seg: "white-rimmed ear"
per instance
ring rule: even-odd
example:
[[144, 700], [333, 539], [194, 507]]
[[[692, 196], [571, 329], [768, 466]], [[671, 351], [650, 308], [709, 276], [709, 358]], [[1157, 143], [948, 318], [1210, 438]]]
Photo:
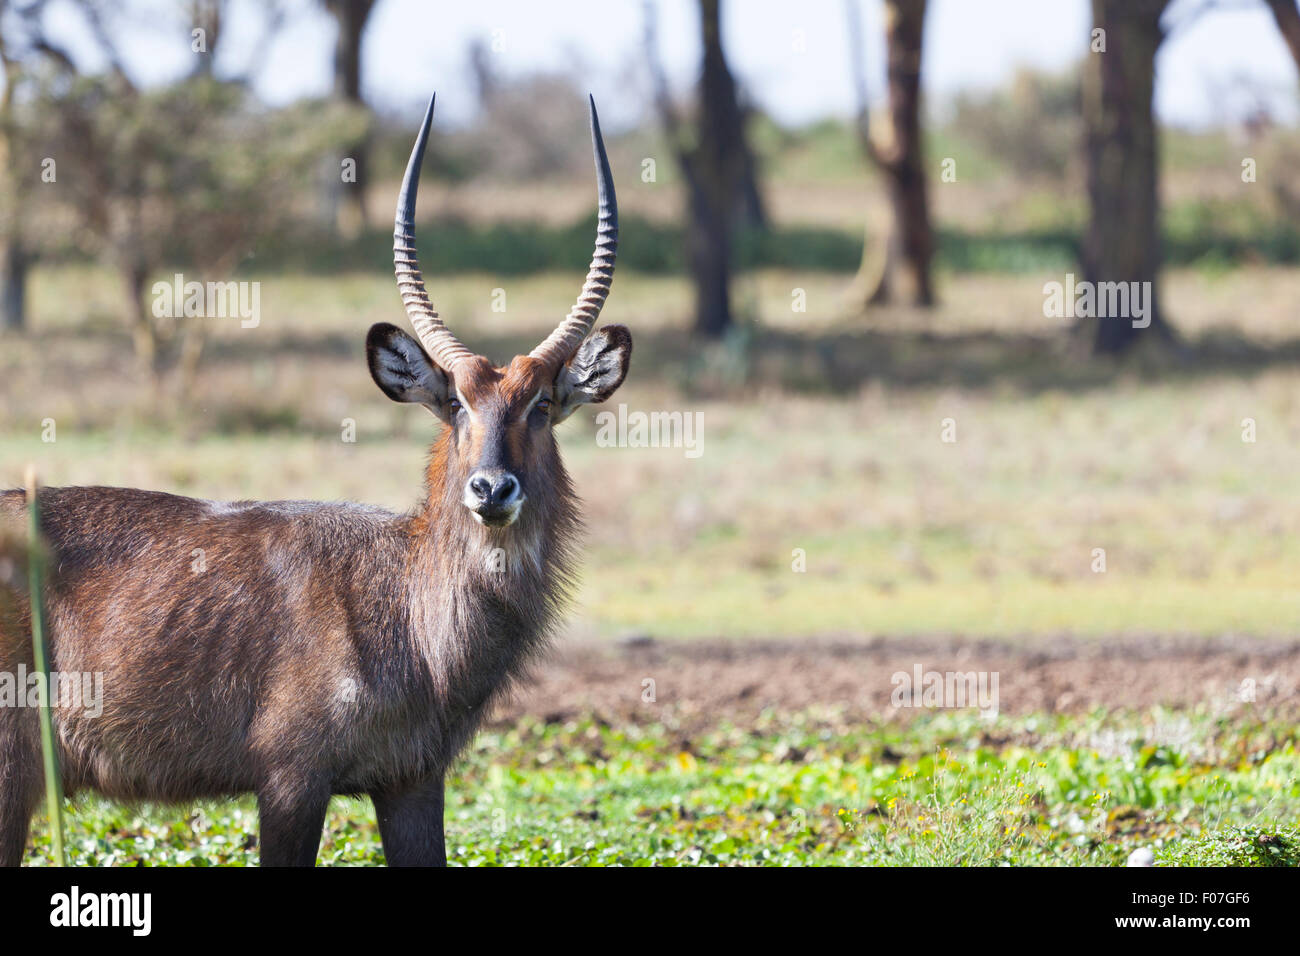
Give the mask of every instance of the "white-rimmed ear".
[[366, 343], [367, 359], [372, 377], [381, 390], [394, 402], [422, 404], [445, 422], [449, 421], [448, 403], [451, 396], [451, 388], [448, 377], [443, 370], [434, 364], [418, 341], [397, 326], [387, 323], [379, 323], [370, 328]]
[[605, 402], [623, 382], [629, 369], [632, 346], [630, 331], [624, 325], [608, 325], [599, 329], [584, 341], [566, 365], [562, 366], [555, 382], [555, 422], [562, 421], [581, 405]]

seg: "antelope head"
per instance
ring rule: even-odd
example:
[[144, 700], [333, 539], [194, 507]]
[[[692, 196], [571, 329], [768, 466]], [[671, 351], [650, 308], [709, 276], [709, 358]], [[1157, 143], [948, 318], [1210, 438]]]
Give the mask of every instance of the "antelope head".
[[545, 498], [568, 490], [552, 429], [583, 404], [605, 402], [625, 379], [633, 346], [626, 326], [608, 325], [589, 335], [612, 286], [619, 225], [615, 190], [593, 100], [588, 101], [598, 186], [599, 215], [594, 252], [585, 283], [572, 310], [539, 346], [499, 367], [465, 347], [444, 324], [431, 304], [419, 267], [414, 240], [414, 214], [419, 178], [434, 109], [432, 98], [405, 172], [395, 217], [394, 260], [398, 289], [418, 340], [390, 323], [374, 324], [367, 337], [367, 357], [373, 380], [393, 401], [423, 405], [446, 425], [433, 454], [445, 495], [454, 495], [480, 525], [501, 529], [514, 523], [528, 507], [530, 498]]

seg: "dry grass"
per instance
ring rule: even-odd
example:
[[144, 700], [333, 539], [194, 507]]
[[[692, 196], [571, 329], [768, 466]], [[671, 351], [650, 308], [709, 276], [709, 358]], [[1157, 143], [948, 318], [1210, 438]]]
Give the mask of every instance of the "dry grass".
[[[1169, 306], [1191, 336], [1225, 328], [1185, 364], [1084, 365], [1060, 345], [1060, 326], [1041, 317], [1041, 277], [945, 276], [943, 308], [925, 316], [901, 310], [857, 322], [836, 311], [843, 277], [762, 273], [739, 283], [764, 329], [750, 346], [693, 347], [684, 332], [686, 287], [671, 279], [622, 276], [607, 318], [632, 325], [638, 344], [633, 373], [618, 399], [634, 410], [680, 410], [704, 415], [703, 456], [692, 460], [677, 448], [596, 448], [593, 416], [584, 412], [563, 427], [563, 442], [593, 529], [576, 631], [590, 634], [731, 635], [868, 633], [1083, 634], [1152, 632], [1288, 634], [1299, 603], [1292, 586], [1300, 518], [1290, 501], [1294, 475], [1300, 472], [1299, 374], [1290, 329], [1300, 275], [1260, 268], [1216, 277], [1176, 272], [1166, 280]], [[217, 323], [192, 406], [156, 397], [131, 364], [126, 338], [110, 319], [115, 289], [101, 272], [66, 268], [37, 276], [34, 333], [0, 349], [0, 484], [17, 484], [24, 462], [35, 460], [46, 482], [140, 485], [211, 497], [351, 498], [404, 509], [417, 499], [420, 465], [435, 424], [423, 413], [389, 404], [368, 380], [361, 343], [368, 323], [400, 317], [388, 276], [265, 279], [259, 329]], [[507, 313], [491, 312], [492, 276], [466, 276], [438, 285], [439, 304], [467, 339], [500, 358], [529, 346], [572, 299], [571, 276], [509, 280]], [[809, 290], [809, 313], [789, 311], [792, 282]], [[1243, 418], [1257, 422], [1258, 442], [1242, 442]], [[945, 418], [956, 421], [957, 443], [940, 441]], [[357, 443], [341, 441], [344, 419], [356, 421]], [[55, 419], [57, 442], [41, 441], [43, 420]], [[1094, 548], [1106, 549], [1106, 573], [1092, 571]], [[794, 549], [806, 553], [807, 572], [792, 571]]]

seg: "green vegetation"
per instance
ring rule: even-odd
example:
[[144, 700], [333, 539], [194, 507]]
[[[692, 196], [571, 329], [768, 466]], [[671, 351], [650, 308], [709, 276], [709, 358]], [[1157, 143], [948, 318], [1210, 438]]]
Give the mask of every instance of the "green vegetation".
[[[1043, 283], [1074, 269], [1085, 212], [1059, 128], [1026, 145], [1013, 175], [981, 138], [1008, 136], [993, 104], [976, 104], [930, 139], [931, 157], [959, 156], [957, 182], [934, 184], [940, 306], [929, 312], [886, 308], [850, 315], [842, 300], [864, 236], [882, 234], [876, 184], [841, 123], [800, 131], [758, 130], [774, 230], [740, 237], [735, 295], [742, 324], [724, 344], [702, 345], [686, 333], [692, 293], [680, 272], [679, 184], [665, 162], [658, 183], [619, 180], [624, 217], [619, 277], [603, 320], [629, 324], [637, 342], [632, 372], [616, 403], [703, 415], [703, 449], [597, 447], [594, 411], [578, 413], [559, 433], [590, 528], [571, 630], [598, 641], [632, 633], [662, 639], [946, 635], [1011, 638], [1032, 650], [1068, 633], [1111, 640], [1149, 636], [1295, 638], [1297, 598], [1300, 348], [1294, 322], [1300, 241], [1284, 194], [1240, 179], [1240, 149], [1223, 137], [1173, 133], [1166, 139], [1164, 306], [1184, 340], [1175, 354], [1083, 361], [1059, 321], [1043, 317]], [[825, 709], [767, 711], [754, 723], [679, 724], [652, 709], [644, 721], [611, 723], [599, 713], [494, 727], [476, 741], [449, 789], [449, 847], [456, 864], [1121, 864], [1135, 847], [1153, 847], [1158, 865], [1296, 865], [1300, 772], [1293, 714], [1129, 712], [1001, 717], [940, 713], [903, 723], [865, 722]], [[353, 499], [404, 510], [415, 503], [434, 420], [384, 400], [365, 371], [362, 343], [370, 322], [403, 320], [391, 279], [390, 238], [378, 229], [351, 241], [269, 234], [237, 272], [261, 282], [262, 321], [255, 330], [214, 319], [190, 395], [154, 387], [132, 362], [119, 279], [66, 253], [33, 272], [30, 330], [0, 347], [0, 486], [15, 486], [31, 460], [47, 484], [119, 484], [207, 497]], [[579, 178], [521, 184], [465, 174], [463, 207], [427, 188], [420, 246], [437, 307], [467, 343], [500, 361], [533, 346], [571, 304], [591, 248], [589, 169]], [[69, 849], [77, 865], [256, 863], [251, 800], [189, 808], [129, 808], [85, 797], [70, 814]], [[370, 865], [383, 860], [368, 800], [338, 799], [330, 814], [321, 862]], [[1254, 151], [1280, 168], [1292, 146], [1280, 133]], [[643, 142], [614, 158], [627, 171], [652, 148]], [[385, 169], [401, 169], [410, 131], [401, 134]], [[32, 861], [49, 862], [43, 830]]]
[[[1295, 865], [1297, 828], [1268, 824], [1300, 813], [1300, 760], [1291, 723], [1256, 718], [1148, 712], [987, 719], [968, 713], [935, 714], [904, 725], [855, 723], [836, 710], [765, 714], [749, 728], [723, 724], [689, 739], [671, 722], [613, 726], [595, 716], [549, 724], [532, 719], [482, 734], [448, 787], [448, 855], [460, 865], [827, 865], [1119, 865], [1138, 846], [1154, 847], [1160, 865]], [[69, 815], [68, 849], [76, 865], [227, 865], [256, 863], [255, 808], [251, 801], [186, 808], [127, 808], [87, 799]], [[338, 799], [331, 809], [320, 861], [332, 865], [379, 864], [382, 853], [368, 800]], [[42, 830], [31, 860], [48, 864], [48, 844]]]
[[1161, 865], [1186, 866], [1300, 866], [1300, 828], [1293, 825], [1277, 827], [1263, 827], [1256, 825], [1240, 825], [1205, 834], [1185, 843], [1166, 845], [1156, 857]]
[[[453, 277], [474, 270], [508, 278], [578, 268], [589, 258], [594, 218], [584, 217], [562, 226], [532, 221], [478, 224], [449, 219], [427, 229], [436, 236], [438, 252], [427, 271], [431, 277]], [[1255, 263], [1294, 264], [1300, 261], [1300, 229], [1292, 222], [1259, 221], [1237, 204], [1188, 201], [1166, 210], [1164, 249], [1166, 263], [1176, 266], [1228, 267]], [[943, 272], [1056, 273], [1078, 269], [1080, 225], [1070, 216], [1066, 221], [1014, 229], [972, 230], [961, 227], [939, 227], [935, 266]], [[845, 274], [859, 267], [864, 233], [860, 224], [843, 228], [790, 223], [763, 230], [743, 229], [736, 238], [736, 263], [740, 270], [772, 268]], [[391, 265], [388, 231], [376, 229], [352, 240], [287, 236], [265, 238], [245, 260], [238, 274], [243, 278], [299, 272], [326, 275], [345, 270], [380, 270]], [[678, 275], [685, 269], [683, 229], [630, 214], [622, 217], [621, 227], [628, 237], [619, 250], [620, 267], [653, 275]], [[172, 266], [182, 269], [194, 265], [179, 257]]]
[[[1082, 135], [1071, 98], [1078, 95], [1069, 77], [1018, 80], [1008, 99], [960, 103], [952, 121], [930, 127], [926, 152], [936, 172], [945, 158], [956, 162], [955, 182], [933, 182], [937, 270], [960, 273], [1057, 273], [1078, 267], [1078, 246], [1088, 217], [1078, 143]], [[509, 278], [580, 268], [590, 255], [594, 217], [587, 157], [576, 156], [571, 167], [520, 180], [480, 158], [456, 172], [458, 137], [449, 133], [435, 143], [436, 185], [454, 181], [453, 191], [478, 198], [439, 212], [424, 228], [426, 274], [441, 279], [476, 271]], [[1208, 269], [1300, 262], [1300, 236], [1291, 189], [1269, 171], [1296, 167], [1300, 144], [1293, 130], [1270, 129], [1250, 144], [1249, 155], [1259, 161], [1258, 181], [1242, 182], [1242, 146], [1220, 132], [1165, 131], [1161, 160], [1168, 173], [1163, 189], [1162, 254], [1167, 265]], [[764, 118], [753, 130], [773, 220], [768, 230], [741, 229], [734, 252], [739, 270], [786, 269], [809, 273], [847, 273], [859, 266], [865, 229], [878, 242], [887, 226], [877, 174], [861, 154], [849, 124], [827, 119], [799, 130], [783, 130]], [[680, 276], [685, 268], [683, 227], [675, 214], [683, 202], [679, 175], [670, 162], [660, 162], [654, 183], [631, 176], [643, 157], [668, 155], [657, 137], [636, 130], [624, 141], [611, 141], [614, 169], [630, 171], [618, 180], [622, 222], [619, 268], [657, 276]], [[348, 239], [301, 223], [262, 229], [237, 271], [243, 276], [293, 274], [335, 275], [342, 271], [389, 271], [391, 264], [391, 230], [381, 224]], [[380, 172], [393, 178], [374, 190], [371, 207], [388, 209], [409, 149], [411, 129], [391, 128], [376, 147]], [[85, 252], [69, 240], [51, 242], [49, 261], [80, 262]], [[168, 244], [169, 264], [179, 269], [193, 264], [182, 244]]]

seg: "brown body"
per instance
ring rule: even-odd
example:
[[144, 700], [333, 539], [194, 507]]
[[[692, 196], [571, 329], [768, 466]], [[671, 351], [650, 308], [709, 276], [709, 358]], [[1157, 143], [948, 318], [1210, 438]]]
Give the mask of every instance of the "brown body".
[[[567, 574], [566, 539], [575, 519], [567, 494], [521, 517], [520, 527], [492, 530], [474, 522], [456, 495], [444, 513], [445, 489], [433, 484], [426, 508], [404, 516], [359, 506], [292, 502], [223, 504], [142, 491], [104, 488], [47, 489], [40, 498], [54, 571], [46, 596], [53, 670], [73, 674], [103, 673], [103, 713], [87, 717], [85, 708], [55, 711], [66, 791], [91, 789], [111, 798], [177, 802], [255, 792], [266, 806], [301, 806], [303, 793], [315, 795], [309, 827], [312, 859], [330, 794], [404, 794], [437, 783], [497, 696], [539, 647], [555, 619]], [[0, 812], [0, 863], [16, 864], [41, 787], [37, 710], [0, 707], [0, 741], [6, 742]], [[29, 632], [11, 627], [0, 633], [0, 670], [16, 673], [20, 661], [33, 668]], [[16, 518], [22, 506], [21, 492], [0, 493], [0, 513]]]
[[[85, 707], [54, 709], [65, 791], [93, 790], [110, 798], [176, 802], [254, 792], [259, 800], [262, 864], [313, 864], [327, 805], [333, 794], [370, 794], [389, 864], [444, 864], [443, 776], [498, 697], [545, 643], [563, 608], [577, 523], [576, 502], [551, 429], [581, 404], [602, 401], [624, 380], [630, 358], [631, 338], [622, 326], [607, 326], [587, 337], [611, 277], [616, 218], [608, 167], [593, 110], [593, 133], [601, 182], [601, 227], [589, 282], [568, 320], [539, 348], [499, 369], [458, 344], [427, 304], [409, 232], [418, 169], [433, 110], [430, 104], [399, 203], [395, 248], [399, 286], [421, 341], [386, 323], [371, 328], [366, 351], [374, 381], [394, 400], [422, 404], [446, 424], [432, 449], [423, 502], [407, 515], [358, 505], [305, 502], [217, 503], [146, 491], [106, 488], [51, 488], [40, 492], [42, 528], [51, 559], [45, 597], [53, 670], [66, 674], [102, 674], [102, 713]], [[37, 709], [0, 706], [0, 865], [18, 865], [42, 785]], [[0, 618], [0, 674], [33, 669], [27, 606], [20, 600], [18, 614]], [[0, 525], [20, 522], [24, 496], [0, 491]]]

